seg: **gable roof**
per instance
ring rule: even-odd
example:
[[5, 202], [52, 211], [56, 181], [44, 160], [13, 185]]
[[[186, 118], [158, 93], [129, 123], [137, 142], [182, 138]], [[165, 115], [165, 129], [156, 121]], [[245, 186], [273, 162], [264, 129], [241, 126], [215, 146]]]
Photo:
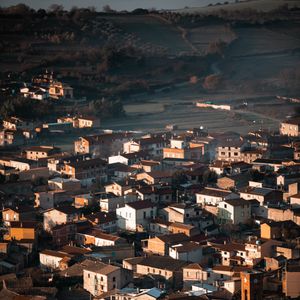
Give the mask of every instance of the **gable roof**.
[[149, 200], [141, 200], [137, 201], [128, 203], [126, 203], [126, 205], [136, 210], [144, 209], [149, 208], [155, 207], [154, 206], [154, 204]]

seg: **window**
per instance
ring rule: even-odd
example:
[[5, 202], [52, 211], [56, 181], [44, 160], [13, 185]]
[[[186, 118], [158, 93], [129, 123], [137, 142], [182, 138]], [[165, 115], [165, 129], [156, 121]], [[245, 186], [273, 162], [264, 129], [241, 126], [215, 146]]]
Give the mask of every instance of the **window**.
[[146, 217], [146, 211], [144, 211], [143, 214], [144, 220]]
[[90, 278], [90, 273], [88, 273], [88, 278]]
[[113, 282], [117, 281], [116, 280], [115, 276], [114, 278], [113, 276]]

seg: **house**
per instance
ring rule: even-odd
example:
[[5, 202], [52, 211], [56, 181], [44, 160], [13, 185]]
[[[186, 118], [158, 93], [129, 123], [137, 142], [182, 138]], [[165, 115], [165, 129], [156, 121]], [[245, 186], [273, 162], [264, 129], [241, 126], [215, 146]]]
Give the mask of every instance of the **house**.
[[205, 146], [204, 144], [195, 146], [193, 148], [190, 143], [188, 146], [181, 148], [171, 148], [173, 147], [167, 148], [163, 148], [163, 158], [168, 158], [185, 159], [195, 161], [199, 161], [204, 160], [205, 156]]
[[44, 250], [39, 253], [40, 267], [45, 270], [54, 270], [59, 269], [61, 261], [62, 262], [70, 262], [73, 256], [73, 255], [59, 251], [49, 250]]
[[26, 129], [33, 130], [38, 124], [34, 122], [29, 120], [25, 120], [15, 117], [8, 117], [3, 120], [3, 128], [12, 131], [22, 130]]
[[173, 234], [166, 234], [157, 236], [152, 238], [146, 239], [142, 241], [143, 252], [145, 253], [159, 255], [164, 256], [168, 256], [169, 254], [169, 250], [172, 245], [178, 244], [183, 242], [188, 241], [189, 237], [182, 233], [175, 233]]
[[242, 154], [241, 156], [242, 151], [245, 147], [245, 142], [241, 140], [227, 140], [223, 142], [220, 142], [216, 150], [216, 160], [226, 161], [231, 162], [235, 162], [242, 161]]
[[182, 223], [189, 223], [191, 218], [199, 217], [200, 215], [200, 208], [197, 206], [184, 203], [173, 203], [175, 204], [171, 204], [167, 207], [161, 210], [161, 213], [167, 221], [171, 222]]
[[250, 186], [240, 190], [240, 197], [246, 200], [256, 199], [260, 202], [260, 206], [268, 203], [272, 203], [277, 204], [282, 202], [283, 200], [283, 192], [281, 191], [268, 188], [260, 187], [256, 187]]
[[97, 247], [109, 246], [113, 246], [117, 245], [126, 244], [126, 240], [118, 236], [110, 234], [105, 233], [98, 229], [88, 229], [88, 230], [81, 232], [76, 233], [76, 237], [75, 238], [76, 242], [80, 245], [93, 245]]
[[298, 298], [300, 295], [300, 287], [299, 283], [300, 273], [300, 265], [298, 264], [292, 265], [294, 264], [288, 264], [285, 271], [283, 272], [282, 285], [282, 290], [285, 296], [294, 299]]
[[163, 171], [151, 171], [153, 172], [145, 173], [147, 172], [140, 173], [136, 175], [136, 179], [139, 181], [140, 180], [144, 181], [148, 184], [150, 185], [157, 184], [162, 184], [160, 183], [167, 184], [171, 184], [173, 179], [173, 176], [171, 172]]
[[168, 203], [172, 202], [173, 194], [172, 188], [167, 186], [159, 188], [154, 186], [142, 186], [144, 187], [140, 187], [136, 188], [137, 197], [142, 200], [150, 200], [154, 203]]
[[117, 217], [115, 212], [106, 212], [100, 211], [102, 212], [93, 213], [90, 215], [86, 216], [86, 218], [94, 227], [95, 228], [102, 230], [104, 232], [109, 233], [113, 233], [117, 231]]
[[165, 291], [162, 290], [155, 287], [147, 289], [133, 288], [127, 288], [129, 287], [113, 292], [113, 295], [114, 299], [121, 300], [125, 300], [129, 299], [136, 300], [158, 300], [162, 298], [165, 294]]
[[30, 147], [25, 150], [26, 156], [27, 159], [32, 160], [38, 160], [44, 158], [48, 158], [51, 156], [60, 152], [60, 148], [55, 147], [51, 146], [34, 146]]
[[156, 236], [158, 235], [169, 234], [169, 225], [173, 223], [166, 221], [159, 218], [157, 218], [150, 221], [149, 229], [150, 235], [150, 236], [154, 235]]
[[79, 116], [77, 117], [76, 117], [73, 123], [75, 128], [91, 128], [100, 127], [100, 119], [95, 117], [87, 117]]
[[3, 209], [2, 212], [2, 219], [5, 225], [10, 226], [10, 223], [14, 221], [21, 221], [19, 222], [27, 221], [31, 221], [35, 220], [36, 214], [34, 208], [29, 206], [17, 206], [13, 208], [12, 207]]
[[290, 220], [285, 220], [287, 221], [281, 221], [277, 222], [271, 221], [264, 223], [260, 225], [261, 237], [261, 238], [266, 239], [282, 239], [287, 238], [290, 236], [288, 235], [300, 236], [300, 228], [297, 224]]
[[276, 247], [282, 245], [282, 242], [276, 240], [270, 239], [259, 239], [255, 237], [249, 237], [249, 240], [245, 242], [245, 249], [247, 252], [247, 254], [245, 258], [245, 264], [248, 265], [252, 266], [256, 264], [261, 261], [264, 257], [275, 257]]
[[95, 203], [95, 201], [94, 196], [89, 193], [85, 194], [80, 194], [75, 196], [74, 199], [74, 206], [77, 208], [81, 208], [90, 206]]
[[132, 167], [143, 170], [145, 172], [149, 173], [155, 171], [160, 171], [162, 167], [160, 162], [159, 161], [149, 160], [141, 160], [137, 163], [132, 165]]
[[300, 120], [297, 118], [292, 118], [281, 122], [280, 129], [280, 133], [281, 135], [285, 135], [293, 137], [298, 137], [299, 135], [299, 130]]
[[188, 242], [184, 242], [174, 245], [172, 245], [169, 249], [169, 256], [175, 259], [176, 259], [188, 262], [201, 262], [203, 257], [203, 246], [196, 242], [190, 241], [186, 241]]
[[53, 191], [37, 192], [33, 193], [35, 194], [35, 207], [38, 207], [46, 210], [54, 207], [62, 203], [69, 201], [71, 204], [72, 200], [65, 190], [55, 190]]
[[148, 152], [150, 156], [157, 157], [161, 157], [163, 154], [163, 149], [167, 144], [167, 140], [162, 136], [154, 136], [150, 137], [146, 137], [139, 139], [134, 139], [124, 143], [123, 147], [123, 151], [126, 153], [131, 153], [141, 151], [143, 150]]
[[43, 227], [45, 231], [51, 231], [51, 229], [55, 226], [60, 224], [64, 224], [75, 221], [75, 220], [79, 220], [80, 216], [80, 211], [74, 207], [72, 206], [62, 206], [58, 207], [49, 209], [43, 213], [43, 219], [44, 217], [43, 223]]
[[87, 153], [105, 158], [111, 156], [116, 155], [122, 152], [123, 148], [123, 143], [128, 140], [132, 134], [126, 132], [124, 133], [105, 133], [97, 135], [93, 135], [85, 136], [81, 137], [74, 142], [75, 153], [80, 154], [87, 154]]
[[212, 205], [216, 205], [220, 202], [226, 200], [240, 198], [237, 194], [230, 191], [221, 189], [207, 187], [200, 191], [201, 192], [196, 193], [196, 203], [199, 204], [204, 205], [208, 204]]
[[252, 164], [254, 160], [260, 159], [262, 158], [265, 152], [261, 149], [246, 149], [248, 150], [243, 150], [241, 154], [241, 160], [247, 163]]
[[182, 233], [190, 237], [198, 235], [200, 233], [198, 228], [192, 225], [188, 224], [181, 223], [175, 222], [169, 224], [168, 229], [171, 233]]
[[109, 265], [98, 261], [94, 261], [94, 263], [84, 267], [83, 272], [83, 288], [87, 291], [94, 296], [98, 296], [103, 293], [122, 288], [124, 286], [129, 283], [132, 278], [132, 273], [129, 271], [113, 265]]
[[120, 229], [134, 231], [147, 229], [149, 225], [151, 219], [155, 218], [157, 215], [157, 209], [155, 205], [150, 201], [146, 200], [137, 201], [129, 203], [126, 203], [124, 207], [116, 208], [116, 212], [118, 219], [118, 226]]
[[48, 91], [44, 88], [35, 86], [28, 86], [20, 88], [20, 92], [23, 97], [42, 101], [42, 100], [46, 100], [49, 96], [49, 95]]
[[182, 269], [186, 264], [186, 262], [168, 257], [160, 256], [152, 256], [145, 258], [136, 264], [136, 273], [142, 275], [147, 275], [151, 274], [153, 276], [158, 276], [158, 278], [162, 278], [166, 281], [168, 285], [176, 289], [182, 287], [182, 280], [183, 276], [182, 273]]
[[72, 99], [73, 97], [73, 88], [66, 84], [61, 82], [57, 82], [55, 81], [49, 84], [49, 96], [54, 99], [58, 99], [63, 98]]
[[235, 225], [240, 224], [244, 224], [250, 220], [251, 216], [251, 207], [250, 203], [246, 200], [242, 199], [227, 199], [229, 200], [225, 200], [218, 203], [218, 219], [219, 219], [221, 223], [229, 223]]
[[122, 184], [123, 183], [118, 182], [114, 182], [105, 186], [105, 192], [107, 193], [111, 193], [115, 195], [116, 196], [124, 196], [128, 193], [132, 192], [132, 186], [130, 185], [126, 182]]
[[76, 232], [77, 232], [77, 227], [76, 223], [70, 222], [68, 223], [63, 223], [55, 226], [51, 228], [52, 238], [52, 242], [54, 246], [59, 247], [69, 244], [72, 241], [74, 241]]
[[137, 197], [136, 193], [132, 192], [129, 192], [122, 196], [116, 196], [115, 194], [111, 193], [101, 193], [100, 196], [96, 195], [96, 197], [99, 197], [97, 201], [98, 201], [102, 212], [115, 212], [118, 207], [123, 207], [126, 203], [133, 202], [138, 200]]
[[118, 163], [114, 164], [110, 164], [109, 166], [110, 168], [110, 172], [112, 172], [111, 178], [112, 178], [115, 180], [122, 180], [127, 178], [136, 173], [136, 168], [124, 164]]
[[66, 163], [65, 164], [61, 172], [63, 174], [67, 176], [72, 179], [79, 179], [83, 186], [84, 185], [90, 185], [97, 180], [101, 181], [102, 182], [107, 180], [106, 169], [106, 162], [100, 158], [96, 158], [94, 159], [82, 160], [82, 161]]
[[5, 241], [9, 241], [13, 240], [21, 242], [25, 240], [27, 241], [31, 241], [34, 243], [36, 241], [38, 232], [38, 226], [37, 222], [31, 221], [12, 221], [14, 222], [10, 222], [10, 226], [8, 229], [8, 233], [3, 236], [5, 237], [3, 237]]
[[56, 178], [49, 179], [48, 182], [48, 187], [52, 190], [57, 190], [72, 191], [76, 191], [80, 190], [81, 187], [80, 180], [79, 180], [75, 178], [70, 178], [54, 177]]
[[13, 145], [15, 146], [24, 144], [24, 137], [20, 131], [15, 131], [7, 129], [3, 129], [5, 130], [0, 130], [0, 146], [6, 146]]

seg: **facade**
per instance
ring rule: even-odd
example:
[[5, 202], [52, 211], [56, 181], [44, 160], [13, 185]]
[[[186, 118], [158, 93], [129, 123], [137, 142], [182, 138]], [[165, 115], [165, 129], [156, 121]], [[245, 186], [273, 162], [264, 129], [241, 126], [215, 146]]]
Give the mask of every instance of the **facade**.
[[99, 158], [94, 158], [96, 159], [90, 159], [77, 162], [75, 162], [65, 163], [65, 164], [62, 170], [62, 173], [72, 179], [76, 179], [80, 181], [82, 185], [89, 185], [98, 180], [104, 183], [107, 179], [106, 168], [106, 162], [103, 160]]
[[116, 209], [116, 213], [118, 218], [118, 226], [120, 229], [131, 230], [129, 231], [143, 230], [148, 228], [151, 219], [156, 218], [157, 214], [157, 209], [155, 205], [151, 202], [146, 200], [145, 201], [141, 200], [142, 201], [137, 201], [125, 204], [125, 206]]
[[285, 135], [293, 137], [298, 137], [299, 135], [299, 130], [300, 120], [296, 119], [291, 119], [281, 122], [280, 129], [280, 133], [281, 135]]
[[73, 88], [68, 85], [61, 82], [52, 82], [49, 87], [49, 96], [54, 99], [66, 98], [71, 99], [73, 98]]
[[44, 212], [44, 216], [43, 225], [45, 231], [51, 231], [52, 228], [57, 225], [64, 224], [78, 220], [79, 220], [80, 216], [80, 213], [75, 207], [71, 206], [61, 206], [59, 207], [53, 208], [48, 210]]
[[28, 148], [25, 150], [26, 154], [26, 158], [30, 160], [38, 160], [43, 158], [47, 158], [51, 156], [60, 152], [60, 149], [56, 147], [48, 146], [33, 146], [29, 148]]
[[250, 220], [251, 216], [251, 207], [249, 202], [243, 199], [231, 199], [229, 200], [225, 200], [218, 203], [218, 209], [219, 207], [218, 215], [218, 219], [219, 219], [221, 223], [228, 223], [236, 225], [239, 224], [244, 224]]
[[95, 260], [94, 264], [89, 265], [88, 267], [84, 268], [83, 273], [83, 288], [87, 291], [94, 296], [98, 296], [106, 292], [113, 290], [122, 288], [132, 277], [131, 273], [122, 271], [120, 267], [109, 265], [96, 261]]

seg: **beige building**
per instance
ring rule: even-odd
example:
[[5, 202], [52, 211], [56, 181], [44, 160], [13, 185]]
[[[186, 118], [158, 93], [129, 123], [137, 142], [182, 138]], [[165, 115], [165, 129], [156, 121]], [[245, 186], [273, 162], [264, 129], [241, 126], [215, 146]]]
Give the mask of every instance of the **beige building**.
[[299, 130], [300, 120], [298, 119], [291, 119], [289, 120], [283, 121], [280, 126], [280, 134], [283, 135], [293, 136], [295, 137], [299, 136]]
[[47, 158], [51, 156], [60, 152], [60, 149], [56, 147], [50, 146], [33, 146], [25, 150], [26, 154], [26, 158], [32, 160], [38, 160], [43, 158]]
[[115, 266], [102, 263], [103, 262], [95, 261], [93, 265], [90, 265], [83, 270], [83, 286], [85, 290], [86, 290], [94, 296], [98, 296], [109, 291], [122, 288], [131, 278], [130, 273], [126, 273], [128, 276], [124, 276], [120, 267]]
[[286, 297], [290, 297], [292, 299], [298, 298], [300, 295], [300, 283], [299, 285], [300, 279], [300, 266], [298, 265], [288, 265], [285, 271], [283, 276], [282, 283], [283, 293], [284, 293]]
[[244, 143], [241, 139], [236, 141], [231, 140], [229, 141], [224, 142], [217, 147], [216, 152], [216, 160], [226, 161], [231, 162], [235, 162], [242, 161], [242, 155], [241, 153], [243, 149]]
[[51, 231], [52, 228], [57, 225], [64, 224], [78, 220], [80, 216], [80, 212], [75, 207], [71, 206], [62, 206], [54, 208], [48, 210], [44, 212], [44, 217], [43, 226], [45, 231]]
[[54, 82], [50, 84], [49, 91], [49, 95], [50, 97], [55, 99], [64, 98], [73, 98], [73, 88], [68, 85], [61, 82]]

